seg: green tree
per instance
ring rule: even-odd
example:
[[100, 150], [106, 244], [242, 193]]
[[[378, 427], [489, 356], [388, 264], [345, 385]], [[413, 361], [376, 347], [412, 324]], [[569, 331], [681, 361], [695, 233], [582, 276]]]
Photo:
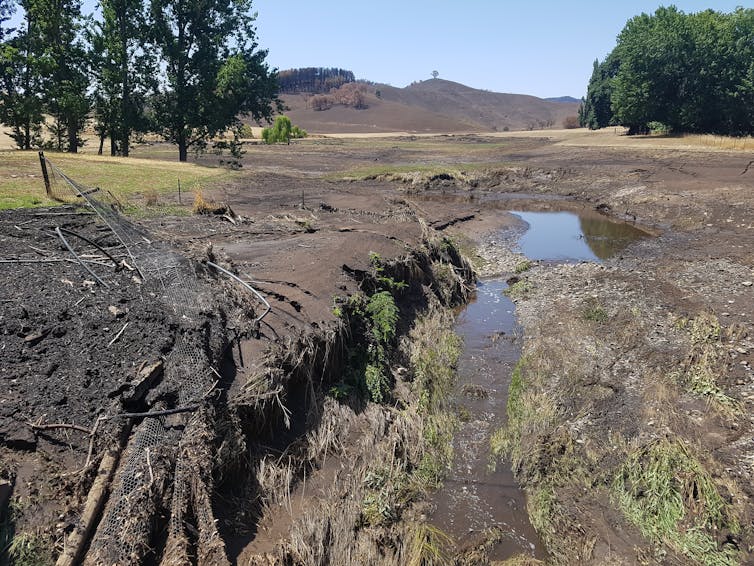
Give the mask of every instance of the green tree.
[[111, 154], [129, 155], [131, 134], [147, 131], [148, 123], [144, 110], [147, 96], [156, 86], [156, 67], [154, 57], [145, 41], [147, 31], [145, 6], [141, 0], [101, 0], [102, 21], [96, 23], [90, 31], [90, 41], [95, 79], [94, 106], [97, 123], [96, 128], [100, 136], [100, 154], [105, 135], [111, 138]]
[[619, 67], [618, 60], [613, 52], [601, 63], [596, 59], [593, 65], [593, 72], [589, 82], [586, 96], [579, 111], [579, 121], [581, 126], [596, 129], [605, 127], [613, 123], [613, 113], [611, 104], [612, 86], [612, 81]]
[[270, 119], [275, 110], [282, 110], [282, 104], [277, 97], [277, 85], [275, 75], [265, 63], [267, 51], [258, 49], [250, 0], [151, 0], [151, 25], [154, 43], [159, 50], [167, 73], [166, 79], [154, 101], [155, 121], [158, 131], [165, 139], [178, 145], [180, 161], [186, 161], [189, 148], [204, 149], [209, 139], [230, 127], [241, 128], [240, 115], [246, 114], [258, 122]]
[[280, 143], [285, 142], [290, 144], [290, 139], [303, 138], [308, 135], [306, 131], [292, 124], [291, 120], [287, 116], [281, 115], [276, 117], [275, 121], [272, 127], [264, 128], [262, 132], [262, 139], [268, 144]]
[[619, 37], [613, 54], [619, 62], [615, 77], [610, 81], [612, 107], [616, 119], [633, 133], [647, 132], [651, 122], [659, 122], [674, 131], [707, 132], [740, 135], [754, 132], [754, 91], [752, 78], [754, 74], [754, 11], [741, 8], [729, 14], [709, 10], [693, 14], [685, 14], [674, 7], [660, 8], [652, 15], [643, 14], [629, 20]]
[[90, 103], [87, 93], [89, 85], [89, 64], [87, 52], [82, 37], [83, 30], [80, 0], [28, 0], [27, 10], [31, 15], [40, 47], [39, 65], [42, 78], [42, 89], [46, 112], [52, 116], [53, 120], [50, 130], [53, 134], [52, 146], [56, 149], [76, 153], [83, 142], [79, 135], [84, 127], [90, 107]]
[[[35, 11], [30, 10], [30, 0], [23, 0], [20, 5], [24, 12], [23, 21], [19, 29], [8, 31], [3, 28], [3, 41], [0, 45], [0, 121], [11, 129], [10, 135], [19, 149], [30, 149], [41, 144], [41, 132], [44, 119], [43, 114], [41, 58], [42, 44], [39, 34]], [[11, 6], [5, 1], [0, 12], [6, 20], [10, 14]]]

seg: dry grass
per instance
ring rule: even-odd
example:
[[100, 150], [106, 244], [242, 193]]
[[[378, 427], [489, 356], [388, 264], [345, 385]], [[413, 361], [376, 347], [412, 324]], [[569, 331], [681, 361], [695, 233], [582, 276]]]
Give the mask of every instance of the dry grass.
[[[151, 159], [106, 157], [88, 154], [47, 153], [47, 157], [69, 177], [86, 187], [98, 186], [110, 191], [122, 202], [129, 204], [139, 204], [152, 195], [171, 195], [171, 200], [177, 201], [177, 190], [179, 180], [183, 191], [187, 192], [228, 179], [237, 173], [224, 169], [199, 166], [195, 164]], [[57, 203], [46, 196], [37, 151], [0, 151], [0, 209], [53, 205]]]

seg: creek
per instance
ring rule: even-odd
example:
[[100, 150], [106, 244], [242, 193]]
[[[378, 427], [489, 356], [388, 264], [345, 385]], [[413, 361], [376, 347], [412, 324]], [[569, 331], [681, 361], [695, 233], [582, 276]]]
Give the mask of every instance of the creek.
[[[454, 460], [443, 486], [433, 496], [434, 510], [429, 521], [452, 537], [461, 551], [492, 539], [496, 541], [489, 551], [489, 560], [503, 560], [522, 553], [542, 560], [547, 554], [528, 517], [525, 494], [518, 486], [507, 462], [498, 462], [496, 466], [490, 466], [490, 435], [506, 424], [506, 406], [511, 374], [521, 355], [523, 336], [516, 320], [515, 304], [504, 295], [507, 285], [502, 278], [479, 281], [475, 297], [458, 315], [455, 330], [464, 340], [464, 350], [459, 360], [457, 384], [452, 398], [461, 422], [454, 438]], [[518, 231], [517, 246], [530, 259], [546, 262], [603, 261], [625, 249], [629, 244], [648, 235], [632, 225], [614, 222], [597, 213], [545, 212], [508, 211], [525, 222], [525, 228]], [[510, 234], [503, 234], [503, 241], [510, 239]], [[493, 528], [498, 536], [490, 537]]]

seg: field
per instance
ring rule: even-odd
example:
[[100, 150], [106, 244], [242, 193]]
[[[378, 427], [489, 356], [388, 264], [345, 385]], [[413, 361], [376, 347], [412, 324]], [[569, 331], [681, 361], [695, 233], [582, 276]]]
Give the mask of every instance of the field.
[[[178, 164], [175, 148], [161, 144], [137, 146], [129, 159], [49, 153], [49, 160], [81, 185], [110, 190], [139, 228], [130, 260], [110, 233], [82, 207], [48, 208], [36, 152], [0, 151], [0, 209], [0, 314], [0, 348], [6, 352], [0, 420], [0, 512], [0, 550], [20, 564], [48, 563], [83, 537], [88, 561], [223, 564], [408, 563], [489, 564], [492, 534], [476, 532], [465, 541], [451, 541], [427, 522], [429, 497], [447, 468], [449, 432], [458, 416], [446, 400], [458, 346], [451, 332], [453, 309], [468, 300], [475, 273], [522, 280], [514, 299], [524, 333], [523, 352], [508, 402], [509, 421], [489, 447], [501, 464], [510, 466], [527, 495], [531, 522], [547, 547], [547, 561], [559, 564], [747, 564], [754, 560], [754, 178], [749, 141], [706, 137], [631, 137], [611, 129], [437, 135], [319, 136], [280, 146], [250, 145], [237, 172], [219, 166], [216, 155]], [[650, 235], [600, 264], [521, 263], [509, 210], [587, 210], [639, 226]], [[117, 549], [96, 512], [85, 535], [80, 522], [96, 499], [109, 518], [126, 468], [135, 465], [139, 482], [127, 500], [137, 519], [121, 523]], [[183, 342], [195, 344], [213, 372], [197, 398], [187, 399], [172, 364]], [[160, 438], [139, 458], [136, 434], [155, 418], [100, 421], [99, 416], [195, 405], [191, 411], [164, 416]], [[156, 256], [155, 270], [182, 265], [186, 296], [176, 302], [146, 274], [129, 271]], [[98, 286], [66, 250], [54, 227], [74, 232], [119, 255], [111, 261], [80, 238], [68, 241], [109, 287]], [[235, 272], [267, 298], [272, 311], [255, 325], [264, 305], [208, 264]], [[538, 563], [521, 555], [509, 564]]]

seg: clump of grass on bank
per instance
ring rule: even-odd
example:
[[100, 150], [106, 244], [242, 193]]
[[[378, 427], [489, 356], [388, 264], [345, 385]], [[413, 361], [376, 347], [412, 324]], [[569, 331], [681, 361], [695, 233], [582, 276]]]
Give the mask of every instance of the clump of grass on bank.
[[532, 283], [527, 279], [522, 279], [517, 281], [504, 290], [502, 293], [512, 299], [525, 299], [533, 289]]
[[[85, 154], [48, 153], [47, 157], [69, 177], [85, 187], [100, 187], [110, 191], [129, 208], [137, 204], [141, 205], [147, 196], [155, 199], [163, 195], [172, 194], [177, 201], [178, 183], [180, 179], [182, 191], [188, 192], [200, 187], [219, 182], [237, 173], [225, 169], [200, 166], [196, 164], [151, 159], [107, 157]], [[47, 197], [37, 152], [15, 151], [0, 151], [0, 209], [54, 205], [58, 203]], [[191, 198], [184, 194], [185, 203], [189, 203]]]
[[491, 178], [495, 178], [501, 171], [511, 166], [507, 163], [481, 162], [475, 163], [438, 164], [417, 163], [402, 165], [384, 165], [358, 168], [331, 174], [327, 177], [332, 180], [357, 181], [376, 180], [409, 184], [413, 186], [427, 185], [437, 181], [457, 182], [462, 185], [475, 186]]
[[739, 531], [739, 526], [706, 470], [684, 445], [674, 440], [660, 439], [631, 452], [612, 484], [613, 497], [629, 521], [639, 528], [643, 535], [657, 545], [666, 544], [676, 551], [701, 564], [708, 565], [732, 565], [737, 564], [735, 547], [728, 545], [720, 546], [710, 533], [723, 529], [735, 533]]
[[452, 538], [444, 532], [436, 527], [427, 523], [417, 523], [412, 530], [411, 542], [409, 548], [409, 557], [407, 562], [407, 566], [421, 566], [447, 564], [452, 563], [451, 556], [451, 551], [454, 545]]
[[516, 264], [514, 270], [516, 274], [520, 274], [525, 272], [531, 269], [535, 264], [535, 263], [528, 259], [524, 259]]
[[722, 370], [725, 361], [721, 359], [721, 328], [718, 320], [713, 314], [703, 313], [690, 320], [681, 319], [677, 322], [676, 326], [687, 331], [691, 344], [691, 350], [683, 368], [670, 375], [673, 379], [689, 389], [692, 394], [707, 399], [711, 405], [723, 415], [731, 417], [740, 412], [740, 403], [725, 393], [718, 384], [718, 375]]
[[586, 301], [582, 311], [582, 318], [587, 321], [594, 322], [600, 324], [607, 322], [609, 319], [609, 315], [605, 308], [594, 299]]
[[7, 550], [7, 554], [10, 559], [10, 563], [16, 566], [45, 566], [53, 564], [52, 554], [48, 544], [40, 536], [27, 533], [21, 533], [14, 537]]

